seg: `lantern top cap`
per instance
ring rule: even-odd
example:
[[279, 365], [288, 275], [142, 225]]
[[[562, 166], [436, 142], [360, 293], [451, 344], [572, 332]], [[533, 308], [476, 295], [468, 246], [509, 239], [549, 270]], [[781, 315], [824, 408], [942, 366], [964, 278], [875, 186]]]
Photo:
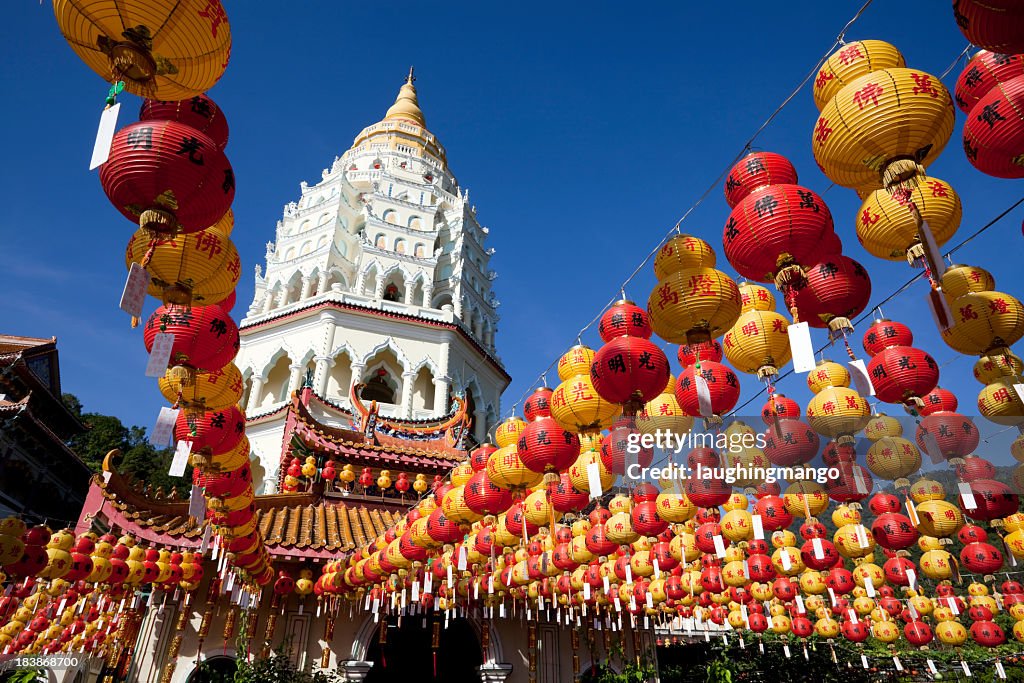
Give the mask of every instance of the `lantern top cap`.
[[425, 118], [418, 104], [417, 92], [415, 86], [414, 68], [411, 67], [404, 83], [401, 87], [394, 103], [387, 111], [384, 119], [405, 119], [410, 120], [425, 128]]

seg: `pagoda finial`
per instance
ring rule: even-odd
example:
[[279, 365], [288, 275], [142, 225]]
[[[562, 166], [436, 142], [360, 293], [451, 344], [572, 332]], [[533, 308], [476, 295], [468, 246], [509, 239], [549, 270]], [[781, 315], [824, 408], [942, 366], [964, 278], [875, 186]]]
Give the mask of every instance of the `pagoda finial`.
[[408, 74], [406, 79], [406, 83], [410, 84], [414, 84], [416, 80], [414, 74], [414, 66], [410, 66]]
[[417, 94], [414, 84], [415, 79], [414, 68], [411, 66], [405, 82], [401, 87], [395, 102], [387, 111], [384, 119], [405, 119], [425, 128], [425, 120], [418, 103]]

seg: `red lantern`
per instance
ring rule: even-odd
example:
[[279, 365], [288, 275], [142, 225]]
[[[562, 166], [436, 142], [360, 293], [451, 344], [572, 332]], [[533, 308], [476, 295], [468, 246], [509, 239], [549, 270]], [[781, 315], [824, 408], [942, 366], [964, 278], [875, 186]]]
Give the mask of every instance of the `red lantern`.
[[724, 189], [727, 203], [731, 209], [754, 190], [770, 185], [791, 184], [797, 183], [798, 178], [796, 170], [788, 159], [778, 153], [757, 151], [749, 154], [734, 165], [727, 178]]
[[871, 532], [877, 544], [886, 550], [900, 550], [912, 546], [918, 538], [918, 533], [908, 517], [898, 512], [883, 512], [872, 522]]
[[995, 85], [972, 108], [967, 118], [963, 132], [963, 145], [968, 160], [975, 168], [988, 175], [1003, 178], [1024, 178], [1024, 166], [1019, 163], [1020, 156], [1024, 151], [1024, 77], [1019, 76]]
[[936, 387], [939, 376], [939, 368], [934, 359], [924, 351], [910, 346], [890, 346], [881, 350], [869, 361], [868, 369], [878, 400], [889, 403], [904, 403], [928, 394]]
[[634, 336], [621, 336], [608, 341], [597, 351], [592, 362], [590, 374], [595, 389], [603, 399], [612, 403], [631, 404], [635, 411], [643, 404], [657, 397], [666, 387], [669, 377], [669, 364], [664, 352], [650, 339]]
[[155, 232], [195, 232], [211, 226], [225, 214], [233, 201], [235, 186], [233, 172], [227, 159], [212, 139], [195, 129], [173, 121], [141, 121], [127, 126], [116, 133], [111, 144], [109, 160], [100, 167], [100, 180], [110, 201], [124, 216]]
[[524, 415], [528, 423], [541, 417], [546, 417], [551, 415], [550, 408], [550, 401], [553, 393], [552, 389], [545, 387], [534, 389], [534, 392], [524, 401]]
[[435, 542], [442, 543], [454, 543], [462, 540], [464, 535], [462, 530], [458, 525], [447, 518], [443, 513], [441, 508], [436, 508], [431, 513], [427, 520], [426, 529], [427, 533]]
[[496, 515], [509, 509], [512, 504], [512, 495], [510, 491], [501, 488], [492, 483], [487, 476], [486, 470], [474, 473], [465, 486], [464, 499], [466, 504], [474, 513], [482, 515]]
[[773, 393], [762, 409], [761, 413], [763, 422], [767, 425], [771, 425], [780, 419], [787, 418], [799, 419], [802, 415], [802, 410], [797, 402], [779, 393]]
[[961, 551], [960, 556], [961, 562], [968, 571], [977, 574], [995, 574], [1003, 565], [1003, 557], [1001, 552], [994, 546], [986, 542], [976, 542], [966, 544]]
[[186, 411], [180, 412], [175, 425], [175, 440], [190, 440], [192, 444], [192, 452], [207, 452], [215, 455], [229, 452], [237, 446], [244, 435], [246, 417], [237, 406], [233, 404], [227, 408], [198, 414]]
[[411, 484], [408, 479], [408, 475], [404, 472], [400, 472], [394, 486], [396, 490], [403, 495], [410, 489]]
[[657, 504], [653, 501], [646, 501], [638, 503], [634, 506], [631, 512], [632, 524], [634, 531], [642, 536], [654, 537], [659, 535], [668, 528], [668, 523], [662, 520], [657, 514]]
[[832, 542], [823, 538], [819, 538], [806, 541], [801, 547], [801, 557], [805, 565], [812, 570], [823, 571], [835, 566], [841, 559], [837, 550]]
[[866, 331], [863, 340], [863, 346], [868, 355], [872, 356], [890, 346], [910, 346], [913, 341], [913, 335], [909, 327], [901, 323], [882, 319], [878, 319]]
[[650, 338], [653, 334], [647, 311], [630, 301], [622, 300], [612, 305], [602, 316], [600, 320], [598, 330], [603, 342], [608, 342], [617, 337], [628, 336]]
[[817, 454], [820, 443], [820, 437], [808, 424], [798, 419], [781, 419], [770, 424], [765, 434], [765, 443], [763, 450], [768, 460], [774, 465], [781, 467], [809, 463]]
[[953, 0], [953, 11], [956, 22], [962, 33], [972, 44], [998, 53], [1015, 54], [1024, 52], [1024, 7], [1014, 0]]
[[1018, 511], [1019, 496], [1007, 485], [993, 479], [977, 479], [969, 482], [970, 490], [973, 495], [973, 506], [969, 506], [962, 491], [958, 496], [958, 505], [963, 511], [966, 516], [972, 519], [988, 521], [1007, 516]]
[[682, 367], [685, 368], [694, 365], [699, 361], [707, 361], [720, 362], [724, 356], [724, 351], [720, 343], [717, 340], [713, 339], [705, 342], [701, 342], [680, 346], [677, 352], [677, 357]]
[[841, 329], [852, 330], [850, 320], [862, 312], [870, 300], [871, 282], [866, 270], [856, 261], [840, 253], [833, 253], [822, 257], [816, 262], [804, 268], [804, 277], [793, 285], [796, 306], [799, 310], [801, 320], [806, 320], [811, 327], [822, 328], [828, 327], [835, 332]]
[[727, 259], [741, 276], [759, 282], [771, 282], [785, 266], [810, 264], [818, 261], [825, 236], [834, 231], [832, 217], [826, 204], [815, 192], [795, 184], [778, 184], [753, 190], [734, 207], [726, 223], [723, 235], [724, 251]]
[[786, 508], [783, 499], [777, 496], [766, 496], [757, 500], [754, 507], [754, 513], [761, 517], [762, 524], [762, 528], [766, 531], [770, 532], [786, 528], [792, 523], [793, 519], [792, 515]]
[[359, 482], [364, 488], [368, 488], [372, 486], [374, 482], [374, 479], [370, 468], [366, 467], [362, 471], [359, 478]]
[[[701, 359], [699, 373], [707, 384], [710, 401], [710, 408], [713, 415], [719, 416], [728, 412], [736, 405], [740, 394], [740, 386], [738, 378], [731, 369], [720, 363]], [[684, 369], [676, 382], [675, 393], [681, 408], [686, 414], [695, 417], [702, 416], [695, 375], [697, 371], [696, 366], [691, 366]]]
[[883, 571], [885, 575], [886, 581], [892, 584], [902, 586], [910, 586], [908, 571], [913, 571], [916, 575], [920, 574], [914, 564], [906, 557], [895, 556], [888, 559], [883, 566]]
[[573, 487], [568, 473], [561, 473], [558, 482], [548, 485], [548, 491], [550, 503], [557, 512], [562, 513], [577, 512], [583, 509], [589, 503], [589, 493], [579, 491]]
[[953, 412], [957, 410], [958, 406], [958, 401], [952, 392], [937, 386], [926, 394], [921, 397], [924, 405], [919, 407], [918, 411], [921, 416], [926, 416], [936, 412]]
[[183, 365], [200, 370], [215, 371], [225, 366], [236, 357], [239, 347], [239, 334], [237, 326], [230, 316], [218, 305], [184, 307], [172, 304], [159, 306], [149, 318], [144, 329], [144, 341], [147, 352], [151, 352], [156, 334], [161, 333], [174, 335], [174, 341], [167, 366]]
[[957, 477], [964, 482], [968, 482], [980, 479], [993, 479], [997, 476], [997, 471], [994, 465], [989, 461], [977, 456], [969, 456], [960, 463], [956, 465], [955, 470]]
[[175, 121], [204, 133], [216, 144], [217, 148], [223, 150], [228, 140], [228, 126], [226, 120], [218, 106], [204, 93], [189, 99], [178, 101], [144, 100], [139, 115], [140, 121], [160, 120]]
[[[977, 429], [969, 418], [957, 413], [940, 411], [931, 414], [923, 418], [917, 427], [915, 439], [919, 448], [933, 457], [942, 457], [948, 460], [965, 457], [973, 452], [978, 446], [980, 439]], [[937, 447], [938, 453], [931, 452]]]
[[997, 84], [1024, 74], [1024, 56], [1017, 54], [1008, 54], [979, 50], [967, 64], [958, 78], [955, 88], [955, 100], [958, 106], [965, 114], [969, 114], [975, 105]]
[[931, 628], [924, 622], [919, 620], [914, 620], [904, 625], [904, 634], [909, 643], [917, 647], [922, 647], [928, 644], [932, 640], [933, 636]]
[[563, 428], [551, 416], [540, 416], [526, 425], [522, 432], [517, 445], [518, 455], [524, 466], [534, 472], [555, 473], [566, 469], [572, 465], [579, 456], [580, 447], [577, 435]]
[[470, 460], [471, 466], [475, 472], [485, 471], [488, 459], [498, 448], [490, 443], [484, 443], [471, 452]]
[[705, 478], [701, 479], [689, 479], [686, 483], [686, 494], [692, 503], [700, 507], [717, 507], [725, 503], [729, 498], [732, 492], [731, 486], [721, 479]]
[[602, 523], [591, 527], [586, 534], [586, 545], [588, 550], [593, 554], [599, 556], [607, 556], [617, 548], [616, 544], [608, 540], [605, 525]]
[[841, 503], [857, 502], [866, 498], [870, 495], [873, 484], [871, 474], [864, 468], [855, 462], [839, 462], [834, 466], [839, 472], [839, 476], [828, 480], [825, 487], [830, 498]]
[[980, 645], [987, 647], [996, 647], [1003, 644], [1006, 640], [1006, 638], [1002, 628], [992, 621], [976, 621], [971, 626], [969, 630], [973, 640]]
[[887, 493], [878, 493], [872, 497], [869, 503], [869, 509], [871, 513], [877, 516], [887, 512], [896, 512], [900, 510], [901, 506], [900, 500], [897, 496]]
[[841, 633], [848, 641], [859, 643], [865, 641], [869, 635], [869, 630], [863, 621], [844, 621], [841, 626]]
[[639, 440], [640, 434], [636, 427], [635, 418], [625, 415], [614, 423], [607, 437], [602, 441], [600, 454], [603, 465], [614, 474], [623, 475], [627, 474], [627, 466], [636, 462], [642, 468], [648, 467], [652, 464], [654, 456], [653, 449], [641, 447]]

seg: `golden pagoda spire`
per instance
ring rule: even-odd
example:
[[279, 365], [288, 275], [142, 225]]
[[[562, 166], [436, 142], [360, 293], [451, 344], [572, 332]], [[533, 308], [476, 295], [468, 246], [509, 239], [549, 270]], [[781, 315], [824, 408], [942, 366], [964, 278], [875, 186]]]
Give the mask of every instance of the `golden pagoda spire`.
[[425, 118], [419, 106], [415, 86], [414, 68], [411, 66], [405, 82], [401, 87], [395, 102], [387, 111], [384, 119], [407, 119], [425, 128]]

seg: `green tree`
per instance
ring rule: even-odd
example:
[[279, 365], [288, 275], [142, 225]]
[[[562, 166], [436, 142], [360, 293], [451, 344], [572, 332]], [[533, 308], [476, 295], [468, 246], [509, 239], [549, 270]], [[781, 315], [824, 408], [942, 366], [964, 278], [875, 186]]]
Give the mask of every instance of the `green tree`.
[[177, 487], [182, 496], [191, 480], [191, 468], [187, 467], [184, 477], [171, 477], [167, 474], [174, 454], [171, 448], [156, 449], [147, 439], [147, 429], [137, 426], [126, 427], [118, 417], [85, 411], [81, 402], [74, 394], [64, 393], [62, 399], [65, 405], [87, 428], [84, 432], [75, 436], [68, 442], [68, 446], [77, 453], [92, 471], [101, 473], [104, 456], [111, 450], [120, 449], [123, 458], [117, 465], [118, 471], [142, 481], [154, 488], [162, 488], [169, 493], [172, 487]]

